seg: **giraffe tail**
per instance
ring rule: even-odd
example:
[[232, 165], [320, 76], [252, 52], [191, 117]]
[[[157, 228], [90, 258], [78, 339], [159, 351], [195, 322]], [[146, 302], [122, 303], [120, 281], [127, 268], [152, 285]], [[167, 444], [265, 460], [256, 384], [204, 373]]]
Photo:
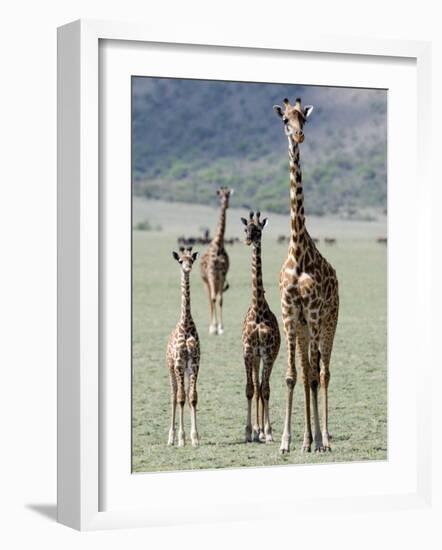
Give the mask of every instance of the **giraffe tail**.
[[230, 287], [229, 283], [226, 281], [225, 285], [223, 289], [223, 292], [227, 291]]

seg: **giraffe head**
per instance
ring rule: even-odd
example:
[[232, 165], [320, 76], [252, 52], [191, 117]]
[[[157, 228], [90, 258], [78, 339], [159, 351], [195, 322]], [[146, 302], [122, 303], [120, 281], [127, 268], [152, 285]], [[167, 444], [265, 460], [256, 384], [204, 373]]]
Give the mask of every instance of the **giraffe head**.
[[276, 104], [273, 108], [277, 114], [283, 121], [285, 134], [296, 142], [301, 144], [304, 140], [303, 126], [313, 110], [313, 106], [309, 105], [302, 107], [300, 98], [297, 98], [293, 107], [287, 98], [283, 100], [284, 104], [284, 108]]
[[222, 206], [226, 208], [230, 207], [229, 206], [229, 202], [230, 196], [232, 196], [234, 192], [234, 190], [226, 187], [221, 187], [217, 190], [217, 194], [220, 199], [221, 205]]
[[193, 264], [198, 256], [198, 252], [192, 253], [192, 247], [185, 248], [180, 246], [180, 254], [174, 251], [172, 253], [173, 258], [180, 264], [181, 270], [185, 273], [189, 273], [192, 269]]
[[252, 244], [255, 245], [261, 242], [262, 231], [268, 222], [267, 217], [260, 221], [260, 212], [257, 212], [255, 218], [254, 212], [250, 212], [249, 216], [249, 220], [244, 219], [246, 218], [241, 218], [242, 223], [245, 225], [245, 242], [248, 246]]

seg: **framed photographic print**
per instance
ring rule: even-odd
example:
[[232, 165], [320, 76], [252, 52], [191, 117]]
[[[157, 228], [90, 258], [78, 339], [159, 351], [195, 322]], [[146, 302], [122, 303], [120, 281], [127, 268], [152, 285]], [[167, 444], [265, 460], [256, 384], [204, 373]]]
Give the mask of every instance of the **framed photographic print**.
[[[262, 514], [269, 518], [333, 505], [337, 509], [426, 505], [430, 490], [429, 454], [426, 445], [429, 409], [422, 378], [413, 375], [417, 359], [425, 354], [426, 325], [420, 312], [430, 307], [429, 250], [420, 243], [431, 240], [425, 211], [432, 192], [427, 176], [429, 45], [424, 43], [304, 38], [273, 44], [182, 36], [166, 37], [137, 25], [82, 21], [59, 28], [58, 90], [59, 136], [59, 212], [58, 521], [79, 529], [89, 529], [242, 519]], [[410, 274], [410, 250], [418, 251], [421, 259]], [[409, 293], [410, 280], [419, 281], [417, 292]], [[186, 508], [172, 494], [186, 494]], [[421, 372], [428, 375], [429, 362], [422, 361]]]

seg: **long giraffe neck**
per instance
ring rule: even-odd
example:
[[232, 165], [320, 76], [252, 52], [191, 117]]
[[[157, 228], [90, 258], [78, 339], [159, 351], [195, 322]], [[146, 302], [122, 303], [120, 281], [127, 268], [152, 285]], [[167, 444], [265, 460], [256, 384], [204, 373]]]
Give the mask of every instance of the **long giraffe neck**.
[[260, 242], [253, 244], [252, 265], [252, 305], [258, 308], [261, 304], [264, 298], [264, 293], [262, 277], [261, 247], [261, 243]]
[[221, 209], [220, 216], [217, 227], [214, 239], [214, 242], [218, 245], [223, 245], [224, 243], [224, 237], [226, 221], [226, 206], [222, 204]]
[[181, 313], [180, 322], [183, 323], [187, 322], [191, 318], [190, 295], [190, 273], [182, 271], [181, 274]]
[[289, 154], [290, 176], [290, 192], [291, 214], [291, 227], [290, 250], [293, 255], [296, 249], [303, 246], [304, 242], [305, 232], [304, 195], [302, 184], [302, 175], [299, 158], [299, 147], [297, 142], [289, 135], [288, 141], [289, 145], [288, 150]]

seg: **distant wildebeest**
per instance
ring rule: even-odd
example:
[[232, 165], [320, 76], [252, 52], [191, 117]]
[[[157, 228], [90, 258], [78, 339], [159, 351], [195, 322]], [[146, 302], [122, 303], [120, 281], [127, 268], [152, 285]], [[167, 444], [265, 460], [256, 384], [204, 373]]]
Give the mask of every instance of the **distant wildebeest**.
[[277, 242], [278, 244], [282, 244], [288, 242], [290, 238], [285, 235], [279, 235], [277, 238]]
[[239, 238], [237, 237], [233, 237], [229, 238], [225, 238], [224, 240], [225, 244], [229, 245], [233, 245], [238, 242], [239, 242]]
[[181, 236], [177, 238], [177, 242], [179, 246], [187, 247], [195, 245], [197, 241], [197, 238], [193, 237], [189, 237]]
[[202, 245], [209, 244], [211, 241], [210, 232], [208, 228], [204, 229], [203, 236], [198, 238], [199, 245], [200, 244], [204, 244]]
[[387, 244], [387, 237], [378, 237], [377, 240], [378, 243], [383, 244]]
[[312, 239], [315, 244], [319, 244], [320, 240], [319, 238], [312, 238]]
[[329, 245], [333, 245], [337, 243], [336, 238], [333, 238], [325, 237], [324, 240], [325, 243]]

